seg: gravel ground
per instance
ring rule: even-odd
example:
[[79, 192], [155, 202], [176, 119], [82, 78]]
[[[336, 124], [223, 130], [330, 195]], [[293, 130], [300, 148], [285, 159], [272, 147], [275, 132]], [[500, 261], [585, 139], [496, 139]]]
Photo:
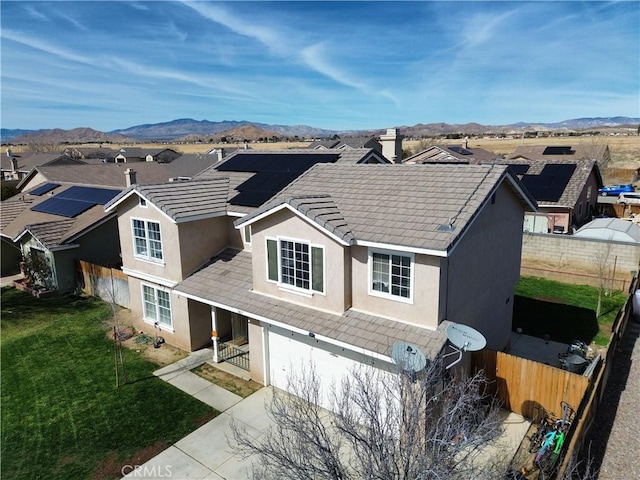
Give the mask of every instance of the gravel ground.
[[615, 358], [611, 375], [593, 426], [588, 437], [586, 445], [591, 442], [591, 454], [595, 467], [600, 469], [598, 480], [621, 480], [640, 479], [640, 317], [637, 313], [629, 322], [620, 349]]

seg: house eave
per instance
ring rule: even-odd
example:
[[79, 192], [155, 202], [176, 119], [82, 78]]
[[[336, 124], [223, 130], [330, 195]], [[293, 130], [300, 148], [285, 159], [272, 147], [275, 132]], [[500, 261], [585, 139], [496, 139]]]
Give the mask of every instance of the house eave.
[[[310, 331], [292, 326], [282, 322], [258, 315], [250, 313], [238, 308], [211, 300], [205, 299], [201, 297], [181, 291], [177, 288], [172, 291], [189, 299], [215, 307], [227, 310], [234, 313], [255, 319], [273, 326], [285, 329], [303, 335], [309, 335]], [[366, 355], [381, 361], [392, 362], [392, 360], [389, 356], [337, 340], [323, 335], [313, 331], [313, 333], [316, 339], [330, 344]]]

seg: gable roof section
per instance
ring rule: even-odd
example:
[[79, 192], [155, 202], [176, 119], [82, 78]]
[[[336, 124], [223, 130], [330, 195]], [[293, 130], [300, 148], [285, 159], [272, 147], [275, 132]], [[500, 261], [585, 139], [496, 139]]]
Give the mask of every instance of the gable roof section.
[[141, 196], [157, 207], [176, 223], [222, 215], [226, 214], [229, 185], [228, 177], [212, 179], [198, 180], [139, 186], [135, 189]]
[[16, 237], [16, 241], [28, 233], [38, 240], [44, 247], [50, 250], [55, 250], [62, 242], [63, 238], [74, 223], [73, 219], [57, 221], [33, 224], [25, 226], [24, 230]]
[[526, 206], [535, 210], [535, 202], [506, 166], [489, 165], [483, 166], [453, 165], [346, 165], [318, 164], [282, 191], [273, 201], [236, 222], [237, 227], [256, 221], [285, 203], [318, 224], [321, 228], [334, 227], [331, 223], [318, 221], [319, 216], [309, 216], [313, 209], [298, 208], [302, 199], [322, 198], [324, 202], [333, 201], [330, 212], [333, 221], [343, 221], [337, 233], [353, 235], [356, 244], [368, 245], [395, 246], [444, 255], [457, 241], [493, 192], [505, 179]]
[[274, 319], [289, 328], [305, 334], [312, 331], [318, 336], [322, 336], [337, 344], [341, 344], [348, 348], [360, 348], [386, 357], [390, 357], [390, 346], [397, 341], [409, 341], [419, 347], [428, 358], [434, 358], [446, 344], [445, 321], [436, 331], [352, 310], [347, 311], [341, 315], [318, 310], [260, 294], [252, 291], [252, 261], [250, 252], [227, 249], [213, 259], [203, 268], [175, 286], [174, 291], [201, 302], [217, 306], [274, 324]]
[[84, 185], [123, 188], [127, 188], [125, 170], [131, 168], [136, 171], [137, 183], [141, 184], [167, 182], [173, 176], [171, 171], [163, 164], [159, 164], [155, 162], [140, 162], [133, 165], [108, 163], [71, 165], [60, 165], [40, 166], [36, 167], [16, 186], [19, 190], [30, 181], [38, 172], [50, 182]]
[[171, 171], [174, 177], [193, 177], [218, 162], [218, 157], [214, 154], [186, 154], [178, 157], [171, 162], [165, 165], [167, 169]]
[[562, 146], [544, 145], [521, 145], [507, 158], [508, 160], [520, 157], [531, 160], [558, 161], [578, 161], [583, 160], [608, 161], [610, 156], [608, 145], [590, 144], [579, 144]]
[[[8, 237], [14, 241], [18, 240], [28, 230], [42, 243], [49, 248], [59, 247], [69, 241], [73, 241], [87, 232], [109, 220], [113, 215], [106, 214], [102, 205], [98, 204], [89, 208], [74, 218], [68, 218], [50, 213], [31, 210], [31, 208], [49, 199], [74, 187], [74, 185], [62, 184], [47, 194], [40, 196], [35, 196], [27, 194], [20, 194], [2, 202], [1, 207], [2, 211], [0, 227], [2, 236]], [[43, 234], [45, 238], [39, 238]]]
[[[599, 186], [602, 186], [602, 179], [598, 165], [596, 160], [559, 159], [555, 160], [551, 159], [547, 160], [528, 160], [520, 157], [515, 159], [504, 160], [503, 163], [513, 166], [521, 165], [528, 166], [525, 173], [524, 169], [515, 171], [521, 180], [524, 176], [531, 176], [540, 175], [547, 166], [560, 165], [575, 165], [575, 168], [568, 179], [564, 183], [561, 193], [555, 201], [541, 198], [536, 198], [540, 206], [552, 206], [573, 208], [577, 203], [590, 175], [594, 172]], [[593, 191], [591, 196], [597, 196], [597, 191]], [[527, 184], [525, 179], [524, 183]]]
[[424, 150], [404, 159], [402, 163], [414, 164], [435, 163], [467, 163], [471, 164], [497, 162], [503, 159], [497, 154], [481, 148], [468, 148], [463, 146], [453, 145], [433, 145]]
[[2, 171], [12, 171], [11, 158], [15, 158], [17, 161], [17, 166], [19, 171], [27, 172], [36, 167], [53, 164], [83, 164], [84, 162], [78, 159], [74, 159], [67, 155], [59, 152], [45, 153], [31, 153], [27, 152], [23, 153], [15, 153], [10, 156], [3, 154], [0, 158]]
[[356, 149], [352, 149], [340, 150], [340, 154], [335, 163], [342, 164], [380, 163], [391, 164], [391, 162], [374, 149], [370, 148], [358, 148]]

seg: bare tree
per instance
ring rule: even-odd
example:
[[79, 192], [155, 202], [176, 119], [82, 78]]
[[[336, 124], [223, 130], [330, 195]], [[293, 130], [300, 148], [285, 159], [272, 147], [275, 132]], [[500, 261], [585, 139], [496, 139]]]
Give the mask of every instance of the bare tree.
[[[231, 429], [240, 451], [245, 458], [258, 455], [253, 470], [253, 479], [279, 478], [344, 480], [351, 479], [445, 479], [449, 480], [503, 478], [511, 458], [503, 458], [499, 449], [485, 451], [502, 431], [497, 402], [485, 396], [486, 378], [482, 372], [470, 377], [459, 371], [452, 377], [447, 375], [440, 357], [415, 376], [404, 372], [392, 373], [369, 367], [356, 368], [339, 383], [324, 391], [313, 364], [303, 367], [300, 374], [289, 377], [288, 394], [276, 389], [266, 408], [274, 424], [265, 434], [256, 439], [234, 421]], [[329, 404], [327, 411], [318, 404]]]
[[593, 256], [592, 260], [592, 264], [598, 277], [598, 298], [596, 312], [597, 319], [601, 315], [602, 297], [606, 290], [607, 282], [610, 276], [610, 266], [612, 245], [611, 241], [612, 239], [611, 235], [608, 240], [602, 246]]

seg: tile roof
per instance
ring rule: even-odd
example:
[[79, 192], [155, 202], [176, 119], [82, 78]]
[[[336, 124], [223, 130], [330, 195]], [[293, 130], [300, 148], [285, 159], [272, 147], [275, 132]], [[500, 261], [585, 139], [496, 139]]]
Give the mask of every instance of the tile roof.
[[[545, 205], [550, 206], [564, 206], [573, 208], [576, 205], [590, 175], [595, 168], [598, 181], [602, 185], [602, 180], [600, 176], [599, 169], [595, 160], [564, 159], [530, 160], [519, 158], [515, 159], [502, 160], [502, 164], [517, 165], [521, 164], [530, 165], [525, 175], [535, 175], [540, 173], [547, 164], [576, 164], [577, 166], [566, 185], [560, 198], [556, 201], [538, 201], [541, 206]], [[592, 195], [597, 195], [597, 192], [592, 192]], [[517, 176], [521, 178], [522, 174]]]
[[207, 216], [226, 213], [229, 194], [229, 178], [213, 178], [188, 181], [181, 181], [150, 185], [141, 185], [134, 187], [137, 192], [164, 212], [176, 222], [195, 216]]
[[178, 157], [171, 162], [165, 165], [172, 173], [174, 177], [193, 177], [218, 162], [218, 157], [214, 154], [185, 154]]
[[[36, 167], [36, 171], [43, 175], [48, 181], [69, 184], [126, 188], [125, 169], [132, 168], [136, 171], [137, 183], [142, 184], [167, 182], [173, 175], [171, 171], [166, 168], [166, 164], [159, 164], [155, 162], [141, 162], [134, 165], [123, 163], [110, 163], [73, 165], [40, 166]], [[28, 175], [20, 184], [26, 183], [30, 179]]]
[[63, 238], [71, 227], [75, 222], [75, 219], [67, 219], [64, 220], [26, 225], [23, 231], [28, 231], [34, 237], [45, 247], [48, 249], [52, 249], [61, 244]]
[[405, 159], [402, 163], [414, 164], [435, 163], [485, 163], [503, 159], [499, 155], [481, 148], [470, 148], [448, 145], [434, 145]]
[[[237, 226], [266, 213], [272, 208], [285, 202], [295, 207], [303, 197], [312, 198], [322, 196], [333, 201], [332, 214], [334, 219], [341, 215], [340, 231], [349, 232], [358, 242], [362, 241], [441, 251], [447, 251], [460, 236], [480, 208], [507, 173], [507, 166], [487, 165], [351, 165], [317, 164], [276, 196], [273, 200], [246, 217], [236, 221]], [[453, 230], [446, 228], [450, 223], [454, 226]]]
[[[16, 153], [12, 154], [12, 158], [16, 158], [19, 171], [27, 172], [36, 167], [46, 165], [52, 163], [66, 163], [81, 164], [85, 162], [72, 158], [60, 152], [44, 153], [26, 153]], [[12, 170], [10, 157], [5, 154], [0, 155], [1, 169], [9, 171]]]
[[247, 316], [277, 321], [306, 332], [310, 332], [383, 355], [390, 356], [391, 346], [397, 341], [408, 341], [419, 347], [428, 358], [434, 358], [441, 350], [446, 342], [445, 321], [436, 331], [349, 309], [343, 315], [317, 310], [259, 294], [252, 291], [252, 261], [250, 252], [228, 249], [212, 259], [209, 264], [176, 286], [173, 291], [221, 306], [242, 310]]
[[605, 162], [609, 160], [609, 150], [608, 145], [588, 144], [577, 144], [568, 146], [568, 154], [544, 154], [546, 149], [554, 146], [548, 145], [526, 145], [518, 146], [514, 152], [506, 158], [510, 160], [518, 157], [522, 157], [531, 160], [558, 160], [571, 162], [575, 160], [599, 160]]
[[[39, 241], [43, 241], [35, 233], [47, 235], [47, 242], [51, 245], [61, 245], [98, 223], [102, 222], [113, 214], [106, 214], [102, 205], [96, 205], [73, 218], [69, 218], [48, 213], [32, 211], [31, 207], [50, 198], [53, 194], [57, 194], [73, 186], [72, 184], [62, 184], [45, 195], [37, 196], [23, 193], [1, 202], [0, 207], [0, 231], [2, 235], [14, 239], [18, 237], [28, 228], [35, 225], [45, 225], [45, 231], [38, 227], [32, 231]], [[57, 229], [55, 238], [50, 235], [53, 228]]]

